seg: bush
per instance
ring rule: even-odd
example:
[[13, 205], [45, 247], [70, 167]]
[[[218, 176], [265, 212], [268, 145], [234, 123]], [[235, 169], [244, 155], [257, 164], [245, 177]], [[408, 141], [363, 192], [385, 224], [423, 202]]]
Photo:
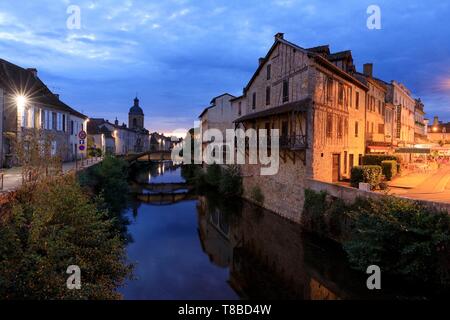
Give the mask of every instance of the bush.
[[239, 166], [227, 166], [222, 172], [222, 176], [220, 182], [219, 192], [227, 197], [236, 197], [241, 196], [242, 192], [242, 179]]
[[359, 187], [359, 183], [363, 182], [364, 183], [368, 183], [372, 189], [378, 188], [380, 181], [381, 183], [382, 170], [381, 166], [370, 165], [366, 165], [362, 166], [353, 167], [351, 173], [351, 185], [356, 188]]
[[221, 166], [215, 163], [207, 166], [206, 176], [205, 178], [207, 183], [211, 186], [218, 188], [220, 185], [220, 183], [222, 175], [222, 170]]
[[445, 290], [450, 287], [450, 217], [448, 213], [424, 207], [413, 201], [386, 196], [379, 200], [360, 198], [350, 205], [343, 204], [342, 200], [331, 197], [325, 192], [317, 192], [310, 190], [305, 190], [305, 201], [303, 211], [302, 222], [307, 218], [307, 225], [311, 231], [342, 243], [353, 268], [365, 272], [369, 265], [378, 265], [386, 274], [395, 275], [400, 275], [405, 278], [430, 285], [436, 285]]
[[397, 174], [397, 161], [393, 160], [385, 160], [381, 162], [381, 166], [383, 169], [383, 174], [386, 178], [386, 180], [391, 181], [393, 177], [395, 177]]
[[262, 205], [264, 204], [265, 198], [263, 193], [260, 187], [258, 186], [254, 186], [251, 190], [250, 196], [252, 200], [254, 200], [257, 204]]
[[[7, 299], [114, 299], [121, 298], [116, 290], [130, 274], [131, 266], [126, 263], [126, 255], [124, 246], [111, 221], [106, 218], [105, 212], [98, 210], [96, 206], [82, 190], [73, 176], [67, 176], [49, 179], [25, 186], [18, 190], [13, 201], [9, 203], [0, 222], [0, 297]], [[81, 290], [69, 290], [65, 284], [69, 276], [66, 272], [69, 265], [78, 265], [81, 270]]]
[[383, 201], [360, 200], [348, 211], [353, 218], [355, 224], [351, 234], [351, 240], [345, 243], [344, 247], [353, 266], [363, 272], [370, 265], [377, 265], [389, 274], [399, 274], [409, 278], [435, 284], [446, 287], [450, 286], [450, 216], [446, 213], [423, 207], [411, 201], [386, 196]]
[[386, 161], [393, 160], [399, 163], [401, 161], [400, 160], [397, 156], [391, 155], [364, 155], [362, 161], [362, 165], [374, 165], [381, 166], [383, 161]]

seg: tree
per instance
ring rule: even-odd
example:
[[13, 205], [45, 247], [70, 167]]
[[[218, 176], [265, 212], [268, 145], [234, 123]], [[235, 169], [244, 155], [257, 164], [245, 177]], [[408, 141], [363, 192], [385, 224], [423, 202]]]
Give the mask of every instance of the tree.
[[[82, 190], [72, 174], [58, 177], [42, 179], [38, 183], [25, 185], [18, 190], [14, 198], [3, 210], [0, 223], [0, 296], [6, 299], [116, 299], [121, 297], [115, 290], [131, 272], [131, 266], [126, 263], [124, 245], [117, 231], [113, 226], [111, 220], [105, 219], [106, 211], [100, 211]], [[78, 265], [81, 270], [81, 290], [69, 290], [65, 284], [69, 276], [66, 272], [70, 265]]]

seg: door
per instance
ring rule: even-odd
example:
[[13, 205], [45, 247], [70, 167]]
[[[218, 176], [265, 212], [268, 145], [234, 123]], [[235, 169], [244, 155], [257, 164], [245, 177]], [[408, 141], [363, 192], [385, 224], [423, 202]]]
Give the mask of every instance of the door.
[[338, 182], [340, 179], [340, 154], [333, 154], [332, 167], [332, 182]]
[[355, 155], [351, 154], [349, 156], [349, 175], [351, 175], [351, 171], [354, 165], [354, 156]]

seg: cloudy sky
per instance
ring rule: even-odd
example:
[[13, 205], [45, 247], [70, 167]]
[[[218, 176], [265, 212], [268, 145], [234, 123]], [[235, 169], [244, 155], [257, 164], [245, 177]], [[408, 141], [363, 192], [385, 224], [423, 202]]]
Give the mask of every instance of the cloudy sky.
[[[178, 128], [189, 128], [211, 98], [224, 92], [239, 95], [256, 68], [258, 58], [265, 55], [273, 42], [273, 34], [284, 31], [286, 39], [306, 48], [329, 43], [333, 51], [351, 49], [358, 69], [366, 62], [374, 62], [374, 75], [388, 81], [395, 79], [406, 84], [416, 97], [421, 97], [425, 104], [428, 118], [437, 115], [450, 122], [450, 6], [448, 1], [436, 0], [383, 1], [349, 0], [166, 0], [162, 1], [136, 0], [1, 0], [0, 5], [0, 57], [24, 67], [34, 67], [38, 69], [40, 77], [69, 104], [92, 117], [124, 120], [137, 92], [146, 116], [146, 125], [150, 130], [169, 133]], [[366, 25], [367, 9], [373, 3], [381, 8], [381, 30], [369, 30]], [[67, 29], [67, 10], [70, 5], [77, 5], [81, 10], [81, 30]]]

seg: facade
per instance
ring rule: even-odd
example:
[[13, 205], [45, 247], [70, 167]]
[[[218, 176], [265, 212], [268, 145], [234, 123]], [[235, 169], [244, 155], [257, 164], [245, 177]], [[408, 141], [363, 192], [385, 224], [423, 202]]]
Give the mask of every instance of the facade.
[[324, 46], [307, 49], [302, 48], [285, 40], [282, 34], [277, 34], [273, 45], [265, 58], [260, 60], [259, 67], [245, 89], [242, 98], [233, 101], [233, 105], [240, 102], [246, 113], [234, 122], [243, 128], [265, 129], [278, 129], [280, 133], [280, 167], [276, 175], [264, 176], [259, 174], [261, 165], [243, 165], [242, 169], [245, 197], [250, 198], [253, 189], [260, 188], [265, 197], [264, 204], [269, 209], [294, 220], [299, 219], [304, 199], [304, 185], [307, 178], [331, 182], [350, 176], [350, 171], [353, 166], [360, 164], [362, 156], [365, 152], [364, 124], [366, 104], [365, 98], [368, 87], [352, 75], [355, 69], [350, 51], [331, 53], [328, 46]]
[[3, 149], [2, 154], [3, 166], [12, 166], [17, 164], [17, 150], [15, 150], [15, 142], [20, 140], [24, 135], [37, 129], [44, 133], [51, 141], [52, 154], [60, 156], [63, 161], [72, 161], [77, 156], [86, 156], [86, 150], [77, 152], [72, 148], [75, 138], [72, 134], [70, 125], [73, 118], [85, 127], [88, 120], [87, 116], [78, 112], [59, 99], [59, 95], [53, 94], [39, 78], [36, 69], [25, 69], [0, 59], [0, 85], [3, 89]]
[[119, 124], [118, 118], [113, 122], [99, 118], [91, 119], [88, 128], [88, 132], [92, 137], [90, 144], [93, 148], [102, 150], [102, 153], [106, 153], [118, 155], [126, 155], [132, 153], [142, 153], [150, 150], [150, 142], [151, 138], [148, 130], [144, 128], [144, 114], [139, 104], [139, 100], [136, 96], [134, 100], [134, 104], [129, 111], [129, 122], [128, 127], [125, 123]]
[[387, 106], [386, 101], [387, 87], [385, 82], [373, 76], [373, 66], [372, 62], [367, 64], [364, 64], [363, 73], [355, 73], [355, 76], [368, 86], [369, 89], [366, 95], [365, 133], [366, 149], [366, 153], [383, 154], [393, 152], [394, 141], [393, 136], [394, 114], [391, 107]]
[[420, 99], [416, 99], [414, 118], [415, 116], [415, 143], [426, 143], [427, 141], [427, 128], [424, 117], [425, 114], [424, 109], [424, 105]]
[[396, 117], [396, 130], [394, 139], [395, 139], [398, 146], [403, 147], [413, 147], [415, 143], [415, 112], [416, 100], [412, 96], [410, 91], [402, 84], [396, 81], [392, 81], [388, 86], [387, 100], [395, 107]]
[[429, 142], [443, 146], [447, 144], [450, 144], [450, 122], [445, 123], [441, 121], [440, 122], [438, 116], [434, 117], [433, 121], [428, 127], [427, 137]]

